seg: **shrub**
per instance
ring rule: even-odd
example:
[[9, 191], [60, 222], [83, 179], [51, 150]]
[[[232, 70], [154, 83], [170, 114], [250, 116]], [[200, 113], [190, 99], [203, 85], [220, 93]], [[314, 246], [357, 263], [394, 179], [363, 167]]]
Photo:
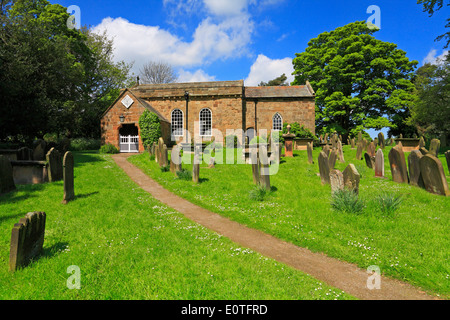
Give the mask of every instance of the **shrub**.
[[101, 141], [96, 139], [78, 138], [71, 140], [70, 145], [70, 150], [72, 151], [93, 150], [99, 150], [101, 146]]
[[161, 126], [159, 117], [155, 113], [148, 111], [150, 110], [145, 110], [139, 119], [139, 126], [141, 130], [140, 134], [144, 148], [151, 146], [154, 142], [157, 143], [159, 138], [162, 136], [161, 130]]
[[382, 193], [376, 197], [376, 201], [379, 207], [383, 214], [390, 216], [394, 215], [394, 214], [397, 210], [403, 201], [402, 195], [398, 196], [397, 196], [391, 193], [384, 192]]
[[363, 201], [359, 199], [358, 195], [354, 192], [345, 188], [344, 190], [339, 190], [333, 193], [332, 198], [331, 204], [332, 208], [336, 210], [336, 211], [348, 213], [358, 214], [362, 213], [365, 206]]
[[250, 190], [249, 194], [249, 198], [252, 200], [258, 201], [262, 201], [269, 195], [276, 190], [276, 188], [272, 186], [269, 192], [269, 190], [268, 190], [264, 187], [260, 185], [256, 185], [258, 186], [254, 186], [253, 189]]
[[119, 151], [116, 147], [111, 144], [107, 143], [109, 144], [102, 145], [99, 152], [105, 154], [115, 154], [119, 153]]
[[160, 168], [161, 172], [168, 172], [170, 169], [170, 167], [168, 166], [161, 166]]
[[185, 180], [189, 181], [192, 180], [192, 175], [191, 171], [185, 170], [187, 169], [182, 169], [181, 171], [177, 171], [176, 173], [179, 179]]

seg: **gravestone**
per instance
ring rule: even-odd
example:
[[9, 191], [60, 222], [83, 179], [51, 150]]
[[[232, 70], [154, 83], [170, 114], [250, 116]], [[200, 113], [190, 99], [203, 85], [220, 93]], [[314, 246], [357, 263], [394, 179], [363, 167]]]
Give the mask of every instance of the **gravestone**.
[[345, 163], [345, 159], [344, 158], [342, 142], [338, 140], [337, 145], [338, 158], [341, 163]]
[[405, 158], [401, 142], [399, 142], [396, 146], [391, 149], [388, 156], [389, 159], [392, 176], [393, 181], [400, 183], [408, 183], [409, 181]]
[[369, 143], [367, 147], [367, 152], [370, 156], [371, 157], [375, 157], [376, 151], [376, 145], [373, 141]]
[[194, 149], [194, 158], [193, 169], [192, 178], [194, 183], [198, 183], [199, 181], [200, 162], [200, 148], [199, 146], [195, 146]]
[[336, 162], [336, 161], [338, 157], [338, 151], [335, 149], [333, 149], [330, 153], [329, 157], [328, 158], [329, 164], [329, 168], [330, 170], [334, 169]]
[[438, 155], [440, 147], [440, 140], [436, 139], [432, 139], [430, 143], [430, 147], [429, 151], [433, 156], [438, 157]]
[[162, 160], [160, 164], [161, 167], [167, 167], [169, 165], [168, 160], [168, 149], [166, 145], [167, 144], [163, 144], [162, 153]]
[[258, 185], [260, 181], [260, 166], [259, 159], [255, 160], [257, 161], [252, 161], [251, 165], [252, 167], [253, 183], [256, 185]]
[[45, 161], [46, 154], [45, 152], [47, 143], [43, 140], [39, 139], [40, 140], [35, 140], [33, 143], [33, 160], [36, 161]]
[[420, 137], [419, 144], [419, 149], [422, 148], [426, 147], [425, 146], [425, 141], [423, 137]]
[[378, 135], [378, 143], [381, 149], [384, 149], [385, 147], [385, 138], [383, 132], [380, 132]]
[[308, 142], [307, 145], [307, 150], [308, 160], [309, 164], [313, 164], [314, 163], [313, 158], [313, 144], [312, 142]]
[[426, 190], [431, 193], [446, 196], [450, 196], [450, 192], [446, 178], [444, 174], [443, 166], [439, 159], [431, 154], [427, 154], [422, 157], [419, 162], [421, 172]]
[[355, 146], [355, 140], [353, 137], [350, 141], [351, 147], [351, 149], [355, 149], [356, 144]]
[[32, 212], [34, 213], [29, 213], [16, 224], [14, 226], [11, 233], [9, 267], [9, 271], [16, 271], [18, 268], [25, 267], [31, 260], [39, 255], [43, 247], [45, 230], [46, 218], [45, 212]]
[[172, 148], [170, 163], [170, 171], [175, 174], [176, 174], [177, 171], [181, 171], [182, 169], [181, 149], [181, 145], [177, 145]]
[[271, 190], [270, 180], [269, 163], [267, 155], [267, 147], [264, 143], [260, 148], [260, 157], [259, 161], [260, 165], [259, 170], [260, 176], [260, 180], [259, 184], [267, 190]]
[[16, 189], [13, 176], [13, 168], [10, 161], [6, 156], [0, 155], [0, 194], [7, 193], [12, 191]]
[[359, 194], [359, 189], [360, 175], [356, 168], [353, 164], [349, 164], [343, 172], [344, 186], [345, 189], [351, 190], [357, 194]]
[[335, 191], [343, 190], [344, 188], [344, 182], [343, 173], [340, 171], [336, 169], [332, 169], [330, 173], [330, 181], [332, 194], [333, 193], [337, 192]]
[[358, 141], [357, 144], [356, 158], [357, 160], [361, 160], [363, 148], [364, 148], [363, 144], [364, 144], [362, 140], [360, 141]]
[[48, 181], [51, 182], [59, 181], [63, 179], [63, 168], [61, 156], [59, 152], [59, 151], [54, 148], [51, 148], [48, 153], [47, 152], [46, 158], [48, 165]]
[[330, 172], [329, 161], [328, 157], [324, 151], [321, 151], [319, 155], [318, 160], [320, 175], [321, 180], [322, 184], [330, 184]]
[[64, 195], [63, 204], [67, 204], [67, 203], [75, 198], [74, 187], [74, 159], [72, 153], [69, 151], [65, 153], [63, 160], [63, 169], [64, 191]]
[[366, 152], [365, 154], [364, 152], [364, 157], [367, 167], [372, 168], [370, 169], [375, 169], [375, 157], [370, 155], [370, 154]]
[[358, 137], [357, 142], [358, 142], [362, 141], [363, 137], [362, 139], [362, 133], [361, 130], [358, 134]]
[[376, 153], [375, 160], [375, 177], [384, 177], [385, 173], [384, 164], [384, 154], [382, 150], [383, 149], [378, 149]]
[[445, 151], [445, 156], [447, 164], [447, 166], [450, 174], [450, 150], [446, 152]]
[[282, 135], [284, 139], [285, 151], [285, 157], [293, 157], [293, 141], [295, 137], [295, 134], [292, 134], [290, 133], [291, 127], [289, 124], [287, 127], [288, 133]]
[[409, 156], [408, 157], [409, 177], [410, 179], [409, 183], [412, 185], [417, 186], [424, 188], [424, 184], [423, 179], [420, 168], [420, 160], [423, 156], [421, 152], [418, 150], [412, 150]]
[[330, 153], [331, 149], [330, 149], [329, 145], [325, 145], [322, 149], [322, 150], [327, 156], [328, 157]]

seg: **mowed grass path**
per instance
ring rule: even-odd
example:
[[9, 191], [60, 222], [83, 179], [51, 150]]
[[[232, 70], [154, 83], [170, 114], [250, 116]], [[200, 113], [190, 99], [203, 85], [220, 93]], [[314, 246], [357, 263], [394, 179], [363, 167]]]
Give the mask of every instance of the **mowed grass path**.
[[[431, 194], [422, 189], [404, 184], [399, 184], [392, 181], [388, 158], [390, 147], [384, 149], [386, 179], [374, 178], [374, 171], [366, 166], [364, 160], [355, 160], [356, 150], [352, 150], [349, 146], [344, 146], [345, 163], [336, 162], [336, 168], [343, 171], [349, 162], [355, 164], [362, 177], [360, 185], [360, 197], [365, 203], [364, 213], [358, 215], [333, 211], [331, 207], [331, 186], [321, 185], [317, 160], [320, 148], [314, 150], [314, 165], [308, 164], [306, 151], [295, 151], [295, 157], [282, 159], [279, 172], [271, 177], [271, 184], [275, 190], [263, 201], [255, 201], [250, 198], [249, 194], [253, 188], [251, 166], [239, 164], [217, 164], [215, 169], [208, 169], [205, 163], [201, 166], [199, 184], [179, 179], [170, 172], [161, 172], [157, 163], [150, 161], [148, 153], [130, 157], [129, 161], [139, 167], [162, 185], [176, 194], [196, 204], [253, 228], [261, 230], [281, 239], [309, 249], [315, 252], [323, 252], [332, 257], [353, 263], [364, 269], [374, 265], [379, 266], [383, 275], [408, 282], [442, 298], [448, 298], [450, 294], [450, 265], [449, 261], [450, 245], [449, 229], [450, 207], [450, 198]], [[382, 213], [375, 198], [383, 192], [402, 196], [403, 201], [395, 215], [386, 215]], [[440, 155], [447, 178], [449, 173], [443, 155]], [[192, 165], [184, 164], [184, 168], [192, 171]]]
[[[76, 199], [67, 205], [62, 205], [63, 182], [30, 186], [18, 186], [18, 191], [0, 196], [0, 299], [174, 299], [178, 300], [193, 299], [237, 299], [284, 299], [288, 300], [317, 299], [354, 299], [348, 295], [300, 272], [250, 250], [238, 246], [227, 239], [185, 218], [180, 214], [157, 201], [131, 181], [123, 171], [119, 169], [109, 155], [101, 155], [93, 153], [75, 153], [75, 187]], [[25, 268], [11, 274], [8, 269], [10, 236], [13, 225], [28, 212], [44, 210], [47, 214], [46, 234], [42, 255]], [[72, 265], [79, 266], [81, 274], [81, 290], [71, 290], [67, 289], [67, 281], [71, 275], [67, 273], [67, 268]]]

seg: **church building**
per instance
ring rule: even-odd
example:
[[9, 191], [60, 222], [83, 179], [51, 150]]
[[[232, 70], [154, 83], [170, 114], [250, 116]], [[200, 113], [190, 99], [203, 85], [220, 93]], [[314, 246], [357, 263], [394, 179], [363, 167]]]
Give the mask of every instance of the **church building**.
[[[269, 134], [273, 131], [281, 131], [284, 123], [292, 123], [297, 122], [315, 133], [315, 93], [309, 83], [299, 86], [275, 86], [245, 87], [243, 79], [238, 81], [226, 81], [137, 85], [131, 88], [123, 89], [116, 100], [104, 113], [101, 120], [102, 144], [110, 143], [115, 146], [122, 152], [143, 152], [144, 148], [140, 138], [139, 117], [146, 109], [157, 114], [161, 122], [162, 137], [167, 145], [182, 142], [192, 142], [187, 139], [199, 137], [204, 141], [219, 137], [224, 139], [229, 131], [234, 129], [241, 143], [245, 138], [242, 133], [250, 140], [264, 129]], [[188, 138], [186, 132], [190, 134]]]

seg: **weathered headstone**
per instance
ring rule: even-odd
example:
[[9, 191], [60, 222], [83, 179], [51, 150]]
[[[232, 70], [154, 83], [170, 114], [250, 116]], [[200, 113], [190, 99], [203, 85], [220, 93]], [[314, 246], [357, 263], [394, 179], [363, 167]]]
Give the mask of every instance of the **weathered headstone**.
[[401, 142], [399, 142], [396, 146], [391, 149], [388, 156], [389, 159], [392, 176], [393, 181], [400, 183], [408, 183], [409, 181], [405, 158]]
[[329, 161], [328, 157], [324, 151], [321, 151], [319, 155], [318, 160], [320, 175], [321, 180], [322, 184], [330, 184], [330, 172]]
[[308, 161], [311, 165], [312, 164], [314, 163], [313, 158], [313, 144], [312, 142], [308, 142], [307, 145], [307, 149]]
[[369, 143], [367, 147], [367, 152], [371, 157], [375, 157], [376, 151], [376, 145], [373, 141]]
[[259, 184], [267, 190], [271, 190], [270, 179], [269, 162], [268, 158], [267, 147], [264, 143], [260, 147], [260, 157], [259, 161], [260, 165], [259, 170], [260, 176], [260, 180]]
[[51, 148], [47, 154], [46, 157], [48, 165], [48, 181], [51, 182], [59, 181], [63, 179], [63, 168], [61, 156], [59, 152], [59, 151], [54, 148]]
[[338, 158], [341, 163], [345, 163], [345, 159], [344, 158], [342, 142], [340, 141], [338, 141], [337, 144], [337, 148]]
[[437, 194], [439, 195], [450, 196], [450, 193], [447, 181], [444, 172], [442, 164], [439, 159], [431, 154], [427, 154], [422, 157], [419, 162], [421, 172], [426, 190], [431, 193]]
[[63, 160], [63, 169], [64, 191], [64, 196], [63, 203], [66, 204], [75, 198], [74, 185], [74, 161], [73, 154], [69, 151], [65, 153]]
[[15, 271], [19, 268], [24, 267], [34, 258], [39, 255], [43, 247], [45, 230], [46, 218], [45, 212], [32, 212], [34, 213], [29, 213], [23, 218], [19, 220], [19, 223], [15, 224], [12, 230], [11, 235], [10, 249], [9, 268], [10, 271]]
[[13, 169], [10, 160], [6, 157], [2, 155], [0, 155], [0, 194], [7, 193], [12, 191], [16, 189], [13, 176]]
[[362, 141], [363, 137], [362, 139], [362, 133], [361, 130], [358, 134], [358, 137], [357, 142], [358, 142]]
[[338, 151], [335, 149], [333, 149], [330, 153], [329, 157], [328, 158], [329, 164], [329, 168], [330, 170], [334, 169], [336, 162], [336, 161], [338, 157]]
[[160, 164], [161, 167], [167, 167], [169, 165], [168, 160], [168, 149], [166, 145], [167, 144], [163, 144], [162, 153], [161, 152], [162, 158]]
[[378, 143], [381, 149], [384, 149], [385, 147], [385, 138], [383, 132], [380, 132], [378, 135]]
[[375, 160], [375, 177], [384, 177], [385, 173], [384, 164], [384, 154], [382, 150], [383, 149], [378, 149], [376, 153]]
[[343, 173], [340, 171], [336, 169], [332, 169], [330, 173], [330, 182], [332, 194], [333, 193], [337, 191], [345, 189], [344, 188], [344, 180]]
[[420, 169], [420, 160], [423, 156], [421, 152], [418, 150], [412, 150], [409, 156], [408, 156], [409, 178], [409, 182], [411, 185], [418, 186], [423, 188], [424, 186], [423, 178]]
[[372, 168], [370, 169], [375, 169], [375, 157], [370, 155], [370, 154], [366, 152], [365, 154], [364, 152], [364, 157], [367, 167]]
[[419, 144], [419, 149], [425, 147], [425, 141], [423, 137], [424, 136], [420, 137]]
[[45, 161], [46, 154], [45, 152], [47, 143], [43, 140], [39, 139], [39, 140], [34, 141], [33, 146], [33, 160], [36, 161]]
[[364, 146], [364, 145], [363, 141], [358, 141], [357, 144], [356, 158], [357, 160], [361, 160], [363, 150]]
[[436, 139], [432, 139], [430, 143], [430, 147], [429, 152], [436, 157], [438, 157], [440, 146], [440, 140]]
[[170, 161], [170, 170], [172, 173], [176, 174], [177, 171], [181, 171], [182, 169], [181, 149], [181, 145], [177, 145], [172, 148], [172, 149]]
[[355, 143], [355, 139], [353, 138], [352, 137], [350, 141], [351, 147], [351, 149], [355, 149], [356, 145]]
[[344, 186], [346, 189], [351, 190], [357, 194], [359, 194], [359, 189], [360, 175], [356, 168], [353, 164], [349, 164], [343, 172]]
[[326, 146], [323, 146], [322, 150], [327, 156], [328, 157], [330, 153], [331, 149], [330, 149], [329, 145], [324, 145]]

